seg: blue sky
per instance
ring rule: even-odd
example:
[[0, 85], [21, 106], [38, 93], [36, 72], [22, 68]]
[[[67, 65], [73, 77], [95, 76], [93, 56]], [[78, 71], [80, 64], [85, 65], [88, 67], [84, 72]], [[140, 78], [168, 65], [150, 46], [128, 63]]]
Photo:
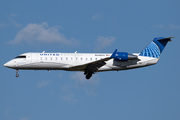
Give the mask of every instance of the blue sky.
[[[180, 1], [176, 0], [153, 0], [149, 1], [139, 0], [80, 0], [68, 0], [64, 1], [60, 0], [18, 0], [14, 1], [0, 0], [0, 49], [1, 58], [0, 61], [1, 65], [0, 94], [0, 120], [55, 120], [59, 119], [66, 120], [70, 120], [74, 119], [81, 120], [102, 120], [118, 119], [127, 120], [131, 119], [136, 120], [180, 120], [180, 86], [180, 67], [179, 63], [180, 59], [179, 55], [180, 47], [180, 12]], [[13, 58], [20, 54], [28, 52], [41, 52], [45, 50], [47, 52], [88, 52], [86, 53], [97, 52], [111, 53], [116, 49], [121, 52], [136, 53], [140, 52], [154, 37], [170, 37], [175, 36], [162, 53], [160, 61], [156, 65], [132, 70], [115, 72], [104, 72], [95, 74], [88, 82], [84, 77], [83, 73], [79, 72], [55, 71], [28, 71], [19, 70], [20, 78], [15, 78], [15, 70], [5, 68], [3, 64]]]

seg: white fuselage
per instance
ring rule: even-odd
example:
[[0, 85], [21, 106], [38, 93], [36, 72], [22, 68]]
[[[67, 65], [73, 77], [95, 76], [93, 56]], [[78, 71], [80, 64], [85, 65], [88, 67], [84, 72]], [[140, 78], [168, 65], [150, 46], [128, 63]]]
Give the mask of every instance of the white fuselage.
[[20, 55], [8, 62], [3, 65], [6, 67], [16, 69], [16, 77], [19, 77], [18, 71], [19, 69], [32, 70], [57, 70], [78, 71], [83, 71], [86, 76], [86, 79], [90, 79], [92, 75], [96, 73], [96, 72], [107, 71], [115, 71], [131, 69], [136, 68], [143, 67], [156, 64], [160, 58], [160, 55], [162, 52], [167, 43], [172, 40], [171, 39], [172, 37], [167, 38], [161, 37], [157, 37], [144, 49], [143, 49], [141, 53], [135, 54], [129, 54], [126, 52], [118, 52], [116, 48], [112, 54], [110, 53], [76, 53], [78, 52], [72, 53], [45, 53], [44, 51], [41, 53], [25, 53]]
[[[25, 53], [20, 55], [21, 56], [25, 56], [27, 57], [17, 58], [13, 59], [5, 64], [4, 65], [4, 66], [15, 69], [19, 69], [36, 70], [58, 70], [77, 71], [85, 71], [82, 69], [77, 67], [76, 69], [72, 68], [72, 67], [90, 63], [101, 59], [106, 58], [111, 56], [111, 53]], [[147, 66], [155, 64], [158, 62], [159, 58], [154, 58], [150, 57], [140, 56], [137, 54], [133, 54], [138, 56], [138, 59], [125, 61], [120, 61], [112, 59], [108, 60], [105, 65], [99, 68], [97, 72], [104, 71], [123, 70], [130, 69]]]

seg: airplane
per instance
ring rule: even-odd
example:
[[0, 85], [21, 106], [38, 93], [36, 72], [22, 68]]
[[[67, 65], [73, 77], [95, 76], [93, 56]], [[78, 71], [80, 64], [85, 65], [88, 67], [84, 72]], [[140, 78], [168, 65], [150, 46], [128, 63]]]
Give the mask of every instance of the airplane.
[[135, 53], [129, 54], [126, 52], [118, 52], [117, 49], [112, 53], [77, 53], [77, 51], [74, 53], [47, 53], [44, 51], [41, 53], [30, 53], [32, 52], [22, 54], [16, 57], [3, 65], [6, 67], [11, 68], [16, 70], [16, 77], [19, 77], [18, 70], [55, 70], [76, 71], [83, 71], [86, 76], [86, 79], [90, 79], [92, 75], [98, 72], [109, 71], [115, 71], [132, 69], [137, 68], [144, 67], [156, 64], [159, 60], [160, 59], [160, 55], [166, 45], [173, 37], [163, 38], [165, 37], [157, 37], [152, 40], [148, 46], [139, 53]]

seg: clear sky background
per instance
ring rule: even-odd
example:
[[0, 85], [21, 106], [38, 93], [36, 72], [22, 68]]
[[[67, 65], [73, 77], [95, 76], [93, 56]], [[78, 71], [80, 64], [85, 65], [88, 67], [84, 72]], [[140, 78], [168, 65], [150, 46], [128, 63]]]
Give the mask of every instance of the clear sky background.
[[[179, 53], [180, 49], [180, 0], [85, 0], [1, 0], [0, 3], [0, 59], [1, 66], [0, 67], [0, 120], [180, 120], [180, 57]], [[86, 80], [82, 72], [52, 71], [37, 71], [29, 70], [25, 71], [19, 70], [20, 78], [15, 78], [15, 70], [3, 67], [3, 64], [12, 59], [20, 54], [28, 52], [41, 52], [45, 50], [47, 52], [67, 52], [92, 53], [96, 52], [111, 53], [117, 48], [119, 52], [138, 53], [145, 48], [148, 43], [156, 37], [170, 37], [175, 36], [166, 47], [161, 55], [161, 58], [157, 65], [125, 71], [104, 72], [93, 75], [90, 80]]]

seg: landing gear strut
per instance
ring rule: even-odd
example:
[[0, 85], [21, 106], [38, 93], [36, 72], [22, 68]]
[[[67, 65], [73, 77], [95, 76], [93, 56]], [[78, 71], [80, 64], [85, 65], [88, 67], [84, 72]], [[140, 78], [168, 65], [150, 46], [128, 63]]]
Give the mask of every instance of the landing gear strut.
[[17, 68], [16, 70], [16, 77], [18, 78], [19, 77], [18, 70]]

